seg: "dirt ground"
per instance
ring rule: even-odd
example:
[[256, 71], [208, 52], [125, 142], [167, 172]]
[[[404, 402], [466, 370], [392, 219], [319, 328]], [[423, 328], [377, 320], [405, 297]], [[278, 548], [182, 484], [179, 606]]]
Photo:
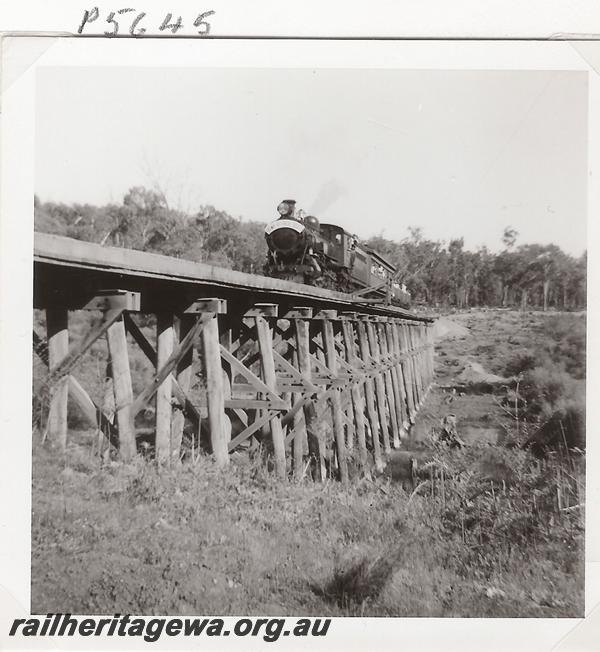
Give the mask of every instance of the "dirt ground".
[[[517, 320], [514, 313], [498, 315], [497, 311], [475, 313], [460, 313], [439, 319], [435, 326], [436, 344], [435, 366], [436, 370], [436, 387], [430, 394], [411, 433], [411, 438], [419, 442], [427, 440], [434, 429], [439, 427], [442, 419], [449, 415], [455, 416], [458, 436], [466, 443], [483, 442], [502, 443], [506, 432], [513, 427], [513, 420], [502, 406], [497, 394], [488, 389], [508, 385], [509, 379], [493, 372], [502, 372], [498, 360], [505, 360], [512, 347], [511, 340]], [[525, 334], [528, 328], [522, 327]]]
[[503, 444], [507, 434], [515, 429], [514, 417], [502, 403], [502, 398], [513, 379], [506, 375], [506, 366], [510, 358], [522, 351], [533, 350], [539, 345], [544, 321], [552, 317], [554, 313], [535, 311], [522, 312], [496, 309], [463, 312], [441, 317], [433, 327], [436, 334], [435, 379], [437, 387], [431, 392], [418, 420], [411, 433], [411, 437], [418, 442], [426, 439], [446, 415], [452, 414], [456, 416], [458, 434], [465, 443], [486, 442]]

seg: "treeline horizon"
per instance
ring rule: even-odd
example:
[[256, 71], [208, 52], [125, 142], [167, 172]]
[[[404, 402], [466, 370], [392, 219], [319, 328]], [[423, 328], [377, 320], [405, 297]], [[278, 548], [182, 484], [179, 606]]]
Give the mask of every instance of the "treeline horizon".
[[[586, 308], [587, 251], [578, 258], [568, 254], [555, 244], [518, 244], [518, 231], [508, 225], [498, 237], [503, 249], [494, 253], [483, 245], [474, 251], [465, 249], [463, 237], [447, 242], [425, 238], [420, 227], [408, 227], [409, 235], [398, 242], [380, 235], [361, 241], [385, 257], [398, 268], [398, 281], [405, 284], [415, 303], [435, 307], [470, 308], [476, 306], [571, 310]], [[162, 192], [136, 186], [126, 193], [121, 204], [92, 205], [88, 204], [43, 202], [36, 196], [34, 200], [35, 230], [110, 246], [139, 249], [262, 275], [267, 253], [263, 222], [240, 220], [208, 204], [192, 214], [171, 208]]]

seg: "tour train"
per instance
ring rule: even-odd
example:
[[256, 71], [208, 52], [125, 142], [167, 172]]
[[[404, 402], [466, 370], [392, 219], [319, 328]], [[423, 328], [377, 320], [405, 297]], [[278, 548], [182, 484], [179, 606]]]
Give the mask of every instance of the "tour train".
[[264, 271], [269, 276], [328, 288], [347, 293], [357, 293], [367, 298], [379, 298], [383, 301], [404, 307], [410, 307], [410, 295], [405, 286], [398, 281], [395, 266], [371, 248], [359, 242], [358, 237], [349, 233], [338, 225], [320, 223], [316, 217], [296, 211], [296, 200], [284, 200], [276, 207], [280, 217], [267, 225], [265, 229], [265, 236], [268, 248], [267, 262]]

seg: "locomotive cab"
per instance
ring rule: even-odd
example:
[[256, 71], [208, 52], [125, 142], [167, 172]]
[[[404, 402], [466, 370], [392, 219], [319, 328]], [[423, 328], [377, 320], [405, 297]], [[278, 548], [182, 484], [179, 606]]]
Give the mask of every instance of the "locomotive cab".
[[342, 228], [331, 224], [322, 224], [320, 232], [324, 242], [324, 253], [339, 267], [344, 267], [350, 269], [352, 266], [351, 254], [353, 250], [353, 244], [354, 238]]

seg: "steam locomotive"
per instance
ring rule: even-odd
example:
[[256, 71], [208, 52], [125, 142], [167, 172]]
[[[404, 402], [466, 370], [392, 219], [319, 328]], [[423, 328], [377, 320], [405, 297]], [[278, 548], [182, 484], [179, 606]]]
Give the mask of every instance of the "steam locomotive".
[[410, 307], [410, 295], [396, 279], [396, 267], [371, 248], [361, 244], [356, 236], [333, 224], [321, 224], [315, 216], [303, 216], [302, 211], [296, 212], [296, 200], [284, 200], [276, 207], [280, 217], [267, 225], [265, 231], [268, 252], [265, 273], [269, 276], [332, 289], [343, 292], [359, 294], [405, 307]]

